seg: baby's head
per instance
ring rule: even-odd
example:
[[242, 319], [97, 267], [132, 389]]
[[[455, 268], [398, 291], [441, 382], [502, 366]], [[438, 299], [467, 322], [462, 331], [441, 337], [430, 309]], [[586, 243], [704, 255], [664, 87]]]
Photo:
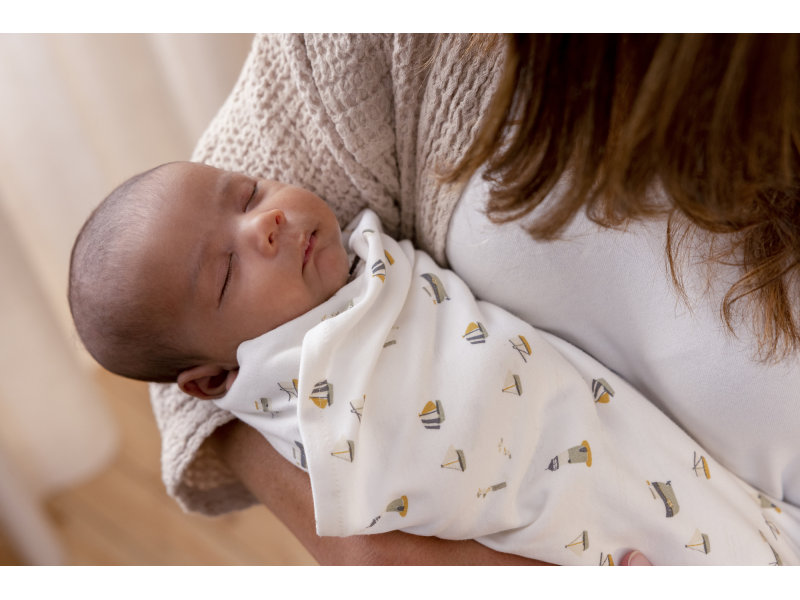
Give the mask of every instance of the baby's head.
[[235, 353], [239, 344], [274, 329], [325, 302], [347, 282], [349, 264], [336, 217], [324, 201], [305, 189], [193, 163], [169, 163], [133, 177], [114, 190], [89, 217], [73, 246], [69, 282], [69, 302], [77, 330], [88, 351], [105, 368], [122, 376], [146, 381], [177, 382], [185, 392], [206, 399], [224, 396], [239, 371]]

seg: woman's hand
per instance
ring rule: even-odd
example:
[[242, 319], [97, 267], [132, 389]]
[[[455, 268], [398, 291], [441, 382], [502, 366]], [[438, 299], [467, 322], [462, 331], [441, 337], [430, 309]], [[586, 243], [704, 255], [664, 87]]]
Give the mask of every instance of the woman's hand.
[[518, 565], [541, 566], [549, 564], [515, 555], [498, 552], [472, 540], [457, 541], [412, 535], [399, 531], [343, 538], [316, 536], [312, 493], [308, 475], [286, 461], [257, 431], [237, 419], [217, 429], [207, 442], [252, 493], [284, 523], [320, 564], [327, 565]]
[[620, 561], [619, 566], [653, 566], [650, 562], [641, 552], [637, 551], [631, 551], [624, 556]]

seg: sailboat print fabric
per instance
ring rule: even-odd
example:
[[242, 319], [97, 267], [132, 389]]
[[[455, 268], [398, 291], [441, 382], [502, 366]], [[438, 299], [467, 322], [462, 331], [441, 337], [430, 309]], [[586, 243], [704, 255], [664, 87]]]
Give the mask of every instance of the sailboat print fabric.
[[655, 564], [799, 564], [800, 510], [775, 498], [768, 498], [724, 469], [724, 457], [713, 457], [622, 379], [568, 342], [534, 328], [492, 304], [478, 301], [455, 274], [438, 266], [429, 256], [383, 234], [376, 214], [365, 210], [344, 233], [351, 250], [360, 257], [363, 272], [325, 303], [293, 321], [238, 347], [240, 372], [229, 393], [215, 403], [254, 427], [287, 459], [310, 473], [318, 535], [336, 536], [379, 533], [394, 530], [449, 539], [474, 539], [492, 548], [558, 564], [611, 566], [632, 548], [642, 551]]

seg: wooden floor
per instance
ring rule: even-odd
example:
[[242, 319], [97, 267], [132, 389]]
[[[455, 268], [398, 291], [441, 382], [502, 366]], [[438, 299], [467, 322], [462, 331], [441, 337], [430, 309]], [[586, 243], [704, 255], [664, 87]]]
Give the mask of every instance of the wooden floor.
[[[313, 565], [317, 564], [291, 533], [263, 506], [213, 519], [195, 515], [186, 515], [166, 493], [160, 477], [160, 439], [149, 402], [146, 384], [128, 380], [103, 372], [98, 374], [98, 382], [116, 416], [122, 438], [119, 454], [109, 468], [92, 481], [51, 498], [45, 506], [60, 536], [71, 565]], [[0, 532], [0, 565], [21, 564]]]

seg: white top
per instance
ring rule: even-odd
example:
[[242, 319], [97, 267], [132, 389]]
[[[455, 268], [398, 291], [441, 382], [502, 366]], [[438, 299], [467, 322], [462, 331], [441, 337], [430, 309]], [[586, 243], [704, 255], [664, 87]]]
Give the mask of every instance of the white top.
[[[688, 267], [684, 269], [686, 289], [692, 305], [691, 312], [677, 297], [665, 261], [665, 220], [629, 225], [627, 231], [606, 230], [579, 214], [557, 242], [536, 242], [516, 223], [494, 226], [483, 213], [490, 189], [477, 173], [464, 191], [451, 220], [445, 251], [451, 267], [479, 298], [497, 304], [526, 321], [576, 345], [625, 378], [732, 471], [765, 493], [800, 506], [800, 359], [795, 357], [778, 365], [764, 366], [751, 359], [756, 346], [752, 334], [738, 330], [739, 340], [729, 334], [718, 314], [726, 284], [736, 280], [733, 269], [725, 270], [712, 291], [706, 296], [704, 270]], [[546, 202], [557, 200], [557, 189]]]
[[792, 506], [766, 497], [733, 476], [621, 378], [572, 345], [534, 328], [489, 302], [478, 302], [460, 278], [405, 241], [399, 243], [383, 233], [377, 215], [367, 209], [353, 226], [348, 243], [367, 268], [329, 300], [300, 317], [238, 347], [239, 375], [225, 398], [213, 401], [260, 431], [282, 455], [310, 473], [317, 534], [340, 536], [400, 531], [449, 539], [473, 539], [497, 550], [566, 565], [612, 564], [635, 546], [658, 564], [798, 564], [798, 519]]

